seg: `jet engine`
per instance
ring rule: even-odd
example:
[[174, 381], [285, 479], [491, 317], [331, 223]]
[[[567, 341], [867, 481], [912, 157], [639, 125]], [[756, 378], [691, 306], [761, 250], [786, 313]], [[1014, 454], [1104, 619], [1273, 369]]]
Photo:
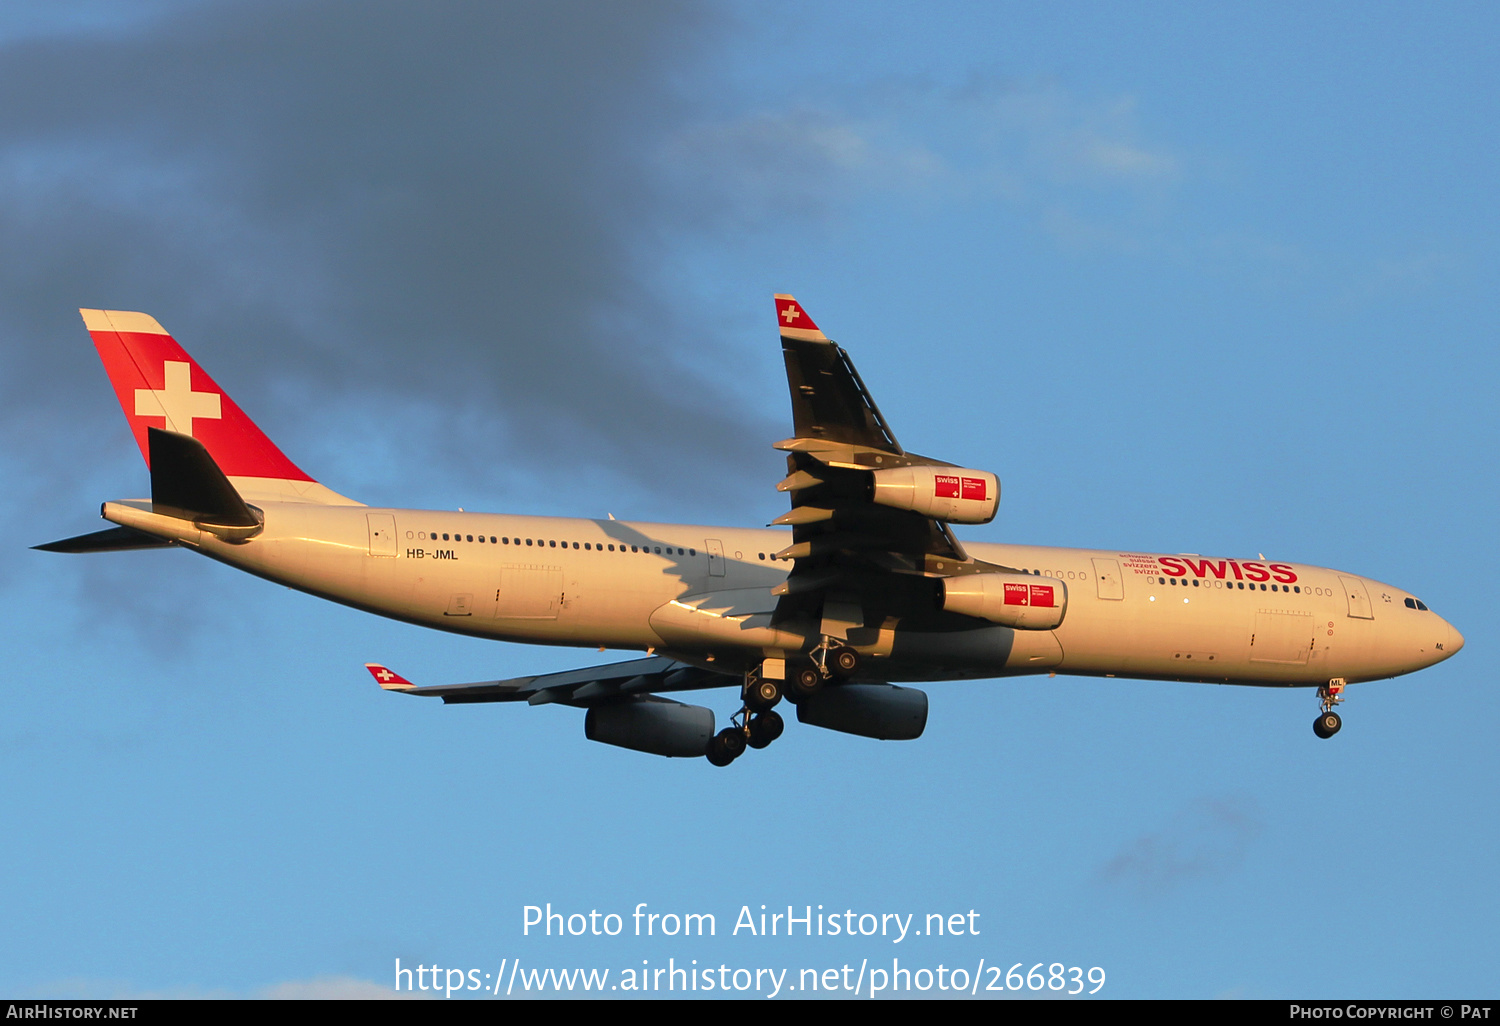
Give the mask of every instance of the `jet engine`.
[[803, 700], [796, 708], [799, 722], [842, 732], [883, 740], [909, 740], [918, 738], [924, 732], [928, 711], [928, 698], [924, 691], [885, 684], [844, 684], [826, 688]]
[[590, 707], [585, 718], [585, 734], [588, 739], [647, 753], [671, 757], [702, 757], [714, 733], [715, 719], [711, 709], [681, 703], [651, 695], [616, 700]]
[[967, 524], [986, 524], [995, 517], [1000, 496], [1000, 484], [996, 475], [988, 472], [961, 468], [921, 465], [872, 471], [870, 500], [877, 504], [912, 511], [943, 521]]
[[1064, 619], [1067, 603], [1067, 590], [1064, 582], [1054, 578], [1003, 572], [986, 572], [941, 579], [939, 605], [942, 610], [981, 618], [1011, 628], [1025, 630], [1049, 630], [1058, 627]]

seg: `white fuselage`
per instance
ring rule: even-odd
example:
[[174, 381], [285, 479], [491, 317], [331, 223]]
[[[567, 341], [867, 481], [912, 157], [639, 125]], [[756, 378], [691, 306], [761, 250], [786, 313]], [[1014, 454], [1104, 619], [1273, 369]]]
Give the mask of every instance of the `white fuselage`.
[[[806, 640], [771, 625], [772, 588], [785, 580], [792, 564], [771, 557], [790, 542], [790, 531], [271, 502], [263, 503], [264, 529], [248, 542], [227, 542], [188, 523], [151, 513], [149, 502], [106, 503], [107, 519], [179, 542], [246, 571], [313, 594], [403, 621], [470, 635], [519, 642], [648, 650], [731, 671], [756, 659], [795, 652]], [[1408, 607], [1408, 593], [1373, 580], [1314, 566], [972, 542], [965, 547], [978, 559], [1063, 580], [1069, 589], [1066, 618], [1055, 631], [1017, 631], [964, 617], [913, 626], [896, 621], [856, 626], [847, 637], [883, 680], [961, 679], [1040, 672], [1313, 687], [1340, 677], [1355, 682], [1412, 672], [1448, 657], [1462, 646], [1462, 637], [1436, 613]]]

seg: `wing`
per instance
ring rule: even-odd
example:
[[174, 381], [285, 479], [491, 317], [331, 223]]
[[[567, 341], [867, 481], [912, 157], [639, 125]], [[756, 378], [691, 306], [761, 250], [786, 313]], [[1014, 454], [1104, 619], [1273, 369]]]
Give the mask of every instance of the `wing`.
[[584, 707], [623, 697], [733, 685], [739, 686], [739, 678], [703, 670], [663, 657], [654, 657], [556, 673], [502, 680], [447, 685], [417, 686], [380, 664], [365, 665], [382, 689], [426, 697], [441, 697], [444, 703], [472, 703], [525, 701], [533, 705], [553, 703]]
[[773, 622], [791, 629], [855, 640], [848, 632], [879, 627], [891, 615], [913, 624], [938, 613], [942, 580], [1004, 568], [972, 559], [954, 536], [947, 522], [983, 523], [992, 520], [999, 496], [999, 483], [993, 474], [961, 468], [903, 450], [845, 351], [826, 337], [792, 295], [775, 296], [796, 436], [775, 444], [787, 454], [787, 475], [777, 489], [790, 495], [792, 509], [772, 523], [793, 528], [793, 544], [776, 555], [794, 562], [789, 578], [774, 591], [780, 596]]

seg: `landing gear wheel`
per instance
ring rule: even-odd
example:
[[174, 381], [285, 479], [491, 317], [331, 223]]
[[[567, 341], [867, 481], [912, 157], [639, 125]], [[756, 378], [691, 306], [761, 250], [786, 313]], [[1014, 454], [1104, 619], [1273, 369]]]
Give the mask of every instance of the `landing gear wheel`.
[[719, 743], [721, 751], [728, 755], [731, 760], [737, 758], [744, 753], [746, 746], [745, 734], [742, 728], [734, 726], [729, 726], [720, 731], [716, 738]]
[[1320, 738], [1326, 739], [1331, 737], [1341, 729], [1341, 718], [1336, 712], [1328, 711], [1319, 715], [1313, 724], [1314, 733]]
[[710, 762], [717, 766], [726, 766], [745, 752], [746, 742], [744, 731], [740, 728], [732, 726], [723, 729], [709, 742], [706, 754]]
[[764, 679], [759, 679], [748, 691], [745, 697], [745, 704], [752, 712], [763, 713], [767, 712], [780, 702], [782, 695], [781, 685], [776, 681]]
[[763, 749], [780, 737], [785, 728], [784, 719], [775, 711], [766, 711], [750, 720], [747, 742], [750, 747], [757, 749]]
[[787, 697], [795, 703], [799, 703], [820, 691], [824, 685], [823, 677], [817, 667], [808, 665], [798, 670], [793, 678], [788, 682]]
[[833, 652], [830, 660], [831, 666], [840, 678], [848, 679], [859, 669], [860, 657], [857, 651], [847, 646], [841, 646]]

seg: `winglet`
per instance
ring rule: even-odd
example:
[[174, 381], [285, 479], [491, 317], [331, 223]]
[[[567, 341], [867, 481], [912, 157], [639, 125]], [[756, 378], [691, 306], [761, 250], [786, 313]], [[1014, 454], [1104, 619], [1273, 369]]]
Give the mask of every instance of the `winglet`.
[[782, 336], [800, 340], [815, 341], [827, 341], [827, 337], [817, 327], [815, 323], [793, 296], [782, 294], [774, 295], [778, 322]]
[[368, 662], [365, 666], [382, 689], [394, 691], [405, 691], [413, 689], [415, 685], [389, 669], [382, 665]]

